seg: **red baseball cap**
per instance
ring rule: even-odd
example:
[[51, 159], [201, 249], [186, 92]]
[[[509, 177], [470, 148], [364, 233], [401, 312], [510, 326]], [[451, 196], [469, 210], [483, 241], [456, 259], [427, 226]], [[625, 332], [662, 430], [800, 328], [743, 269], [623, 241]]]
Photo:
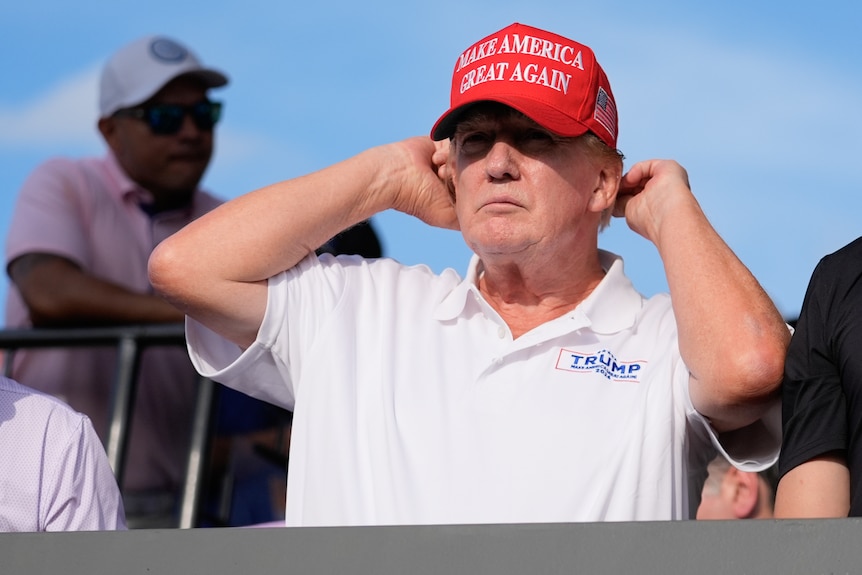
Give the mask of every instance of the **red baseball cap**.
[[515, 23], [478, 41], [461, 54], [456, 62], [453, 77], [449, 110], [439, 118], [430, 132], [433, 140], [442, 140], [452, 136], [465, 111], [473, 104], [484, 101], [498, 102], [514, 108], [553, 133], [563, 136], [577, 136], [590, 131], [612, 148], [616, 148], [618, 129], [617, 110], [608, 79], [589, 47], [555, 34], [519, 23]]

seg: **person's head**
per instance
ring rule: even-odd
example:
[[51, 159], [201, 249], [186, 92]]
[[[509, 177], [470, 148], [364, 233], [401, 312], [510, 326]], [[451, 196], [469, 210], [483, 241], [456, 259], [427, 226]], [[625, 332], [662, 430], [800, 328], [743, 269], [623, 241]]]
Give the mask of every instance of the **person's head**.
[[742, 471], [731, 465], [723, 456], [719, 455], [708, 466], [708, 475], [701, 492], [701, 501], [696, 514], [696, 519], [744, 519], [769, 518], [773, 517], [775, 487], [774, 482], [774, 470], [771, 469], [760, 473]]
[[464, 237], [478, 254], [488, 249], [518, 250], [549, 240], [580, 243], [608, 223], [622, 172], [622, 156], [617, 150], [617, 115], [613, 94], [606, 76], [590, 48], [556, 34], [515, 23], [475, 43], [457, 58], [452, 83], [450, 109], [437, 120], [430, 134], [434, 140], [451, 139], [450, 160], [456, 210]]
[[208, 99], [208, 89], [223, 86], [229, 81], [222, 72], [204, 67], [193, 52], [175, 40], [159, 36], [148, 36], [128, 44], [113, 55], [104, 66], [101, 74], [98, 127], [107, 144], [128, 176], [153, 195], [157, 208], [169, 208], [186, 203], [203, 176], [212, 155], [214, 126], [220, 117], [221, 105]]

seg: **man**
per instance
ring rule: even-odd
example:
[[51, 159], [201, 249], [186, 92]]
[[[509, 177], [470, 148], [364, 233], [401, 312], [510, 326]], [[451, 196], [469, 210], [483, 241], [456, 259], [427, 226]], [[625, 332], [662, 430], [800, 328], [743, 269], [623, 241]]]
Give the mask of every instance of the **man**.
[[[540, 29], [514, 24], [475, 43], [456, 60], [450, 108], [432, 128], [432, 139], [418, 137], [371, 149], [321, 171], [247, 194], [213, 211], [163, 243], [149, 260], [154, 287], [188, 312], [187, 335], [193, 360], [201, 371], [256, 396], [294, 409], [286, 525], [325, 525], [588, 521], [690, 518], [688, 473], [704, 472], [715, 445], [762, 468], [776, 458], [778, 433], [756, 432], [769, 408], [774, 412], [789, 331], [767, 295], [710, 226], [691, 193], [684, 169], [670, 161], [640, 162], [623, 177], [613, 93], [589, 47]], [[425, 267], [405, 267], [392, 260], [312, 254], [315, 248], [335, 232], [388, 208], [408, 213], [431, 225], [459, 230], [475, 254], [464, 281], [451, 269], [437, 276]], [[597, 248], [597, 232], [613, 211], [656, 245], [664, 261], [672, 297], [642, 298], [623, 275], [621, 259]]]
[[5, 463], [0, 469], [0, 532], [11, 532], [102, 530], [125, 529], [123, 506], [117, 484], [102, 446], [88, 418], [54, 398], [34, 391], [9, 379], [0, 377], [0, 455]]
[[[220, 104], [209, 99], [209, 89], [223, 86], [229, 81], [223, 73], [203, 66], [197, 56], [177, 41], [153, 35], [132, 42], [115, 53], [103, 67], [100, 84], [98, 128], [109, 150], [105, 157], [78, 159], [54, 158], [37, 167], [21, 188], [6, 244], [7, 271], [13, 283], [9, 292], [6, 320], [10, 327], [83, 326], [172, 322], [182, 321], [182, 313], [153, 292], [145, 272], [149, 255], [155, 244], [222, 202], [198, 187], [213, 152], [214, 128], [220, 116]], [[197, 376], [182, 348], [149, 348], [142, 354], [125, 476], [121, 480], [129, 517], [154, 516], [146, 526], [170, 526], [179, 488], [183, 481]], [[87, 414], [100, 434], [107, 433], [109, 400], [115, 375], [116, 352], [108, 349], [21, 350], [15, 354], [13, 376], [22, 383], [61, 398], [78, 411]]]
[[862, 417], [862, 363], [859, 353], [862, 343], [862, 280], [862, 237], [821, 259], [812, 274], [788, 352], [782, 393], [784, 441], [779, 462], [780, 480], [776, 496], [776, 517], [835, 517], [862, 516]]
[[708, 475], [702, 490], [700, 503], [696, 515], [696, 519], [761, 519], [773, 517], [774, 495], [773, 467], [761, 472], [753, 472], [743, 471], [733, 466], [722, 456], [717, 456], [708, 466]]

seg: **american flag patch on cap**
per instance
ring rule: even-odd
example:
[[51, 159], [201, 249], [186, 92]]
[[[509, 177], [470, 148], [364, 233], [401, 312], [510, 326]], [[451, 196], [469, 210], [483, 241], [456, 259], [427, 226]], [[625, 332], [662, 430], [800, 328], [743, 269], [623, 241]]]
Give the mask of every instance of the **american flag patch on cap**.
[[616, 138], [617, 122], [617, 113], [614, 101], [603, 88], [599, 87], [594, 115], [594, 119], [598, 121], [602, 126], [606, 128], [613, 138]]

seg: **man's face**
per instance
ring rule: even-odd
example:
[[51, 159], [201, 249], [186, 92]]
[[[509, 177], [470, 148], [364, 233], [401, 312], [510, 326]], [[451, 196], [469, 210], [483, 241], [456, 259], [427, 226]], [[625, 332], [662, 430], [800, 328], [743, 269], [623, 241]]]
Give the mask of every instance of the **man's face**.
[[[209, 163], [213, 148], [213, 131], [198, 128], [187, 113], [180, 128], [175, 134], [154, 134], [146, 121], [134, 117], [116, 116], [100, 120], [100, 130], [122, 167], [129, 177], [154, 195], [157, 205], [161, 204], [170, 207], [181, 204], [188, 200], [200, 181]], [[148, 101], [144, 105], [165, 104], [191, 105], [206, 99], [206, 89], [198, 80], [188, 77], [181, 77], [170, 82]]]
[[601, 162], [587, 151], [585, 144], [577, 138], [562, 138], [553, 134], [526, 117], [504, 106], [489, 104], [461, 121], [454, 136], [451, 161], [456, 195], [455, 207], [464, 237], [470, 247], [483, 258], [493, 255], [507, 256], [547, 247], [556, 250], [574, 248], [591, 236], [594, 243], [601, 212], [607, 205], [607, 198], [601, 199], [594, 193], [603, 178]]

